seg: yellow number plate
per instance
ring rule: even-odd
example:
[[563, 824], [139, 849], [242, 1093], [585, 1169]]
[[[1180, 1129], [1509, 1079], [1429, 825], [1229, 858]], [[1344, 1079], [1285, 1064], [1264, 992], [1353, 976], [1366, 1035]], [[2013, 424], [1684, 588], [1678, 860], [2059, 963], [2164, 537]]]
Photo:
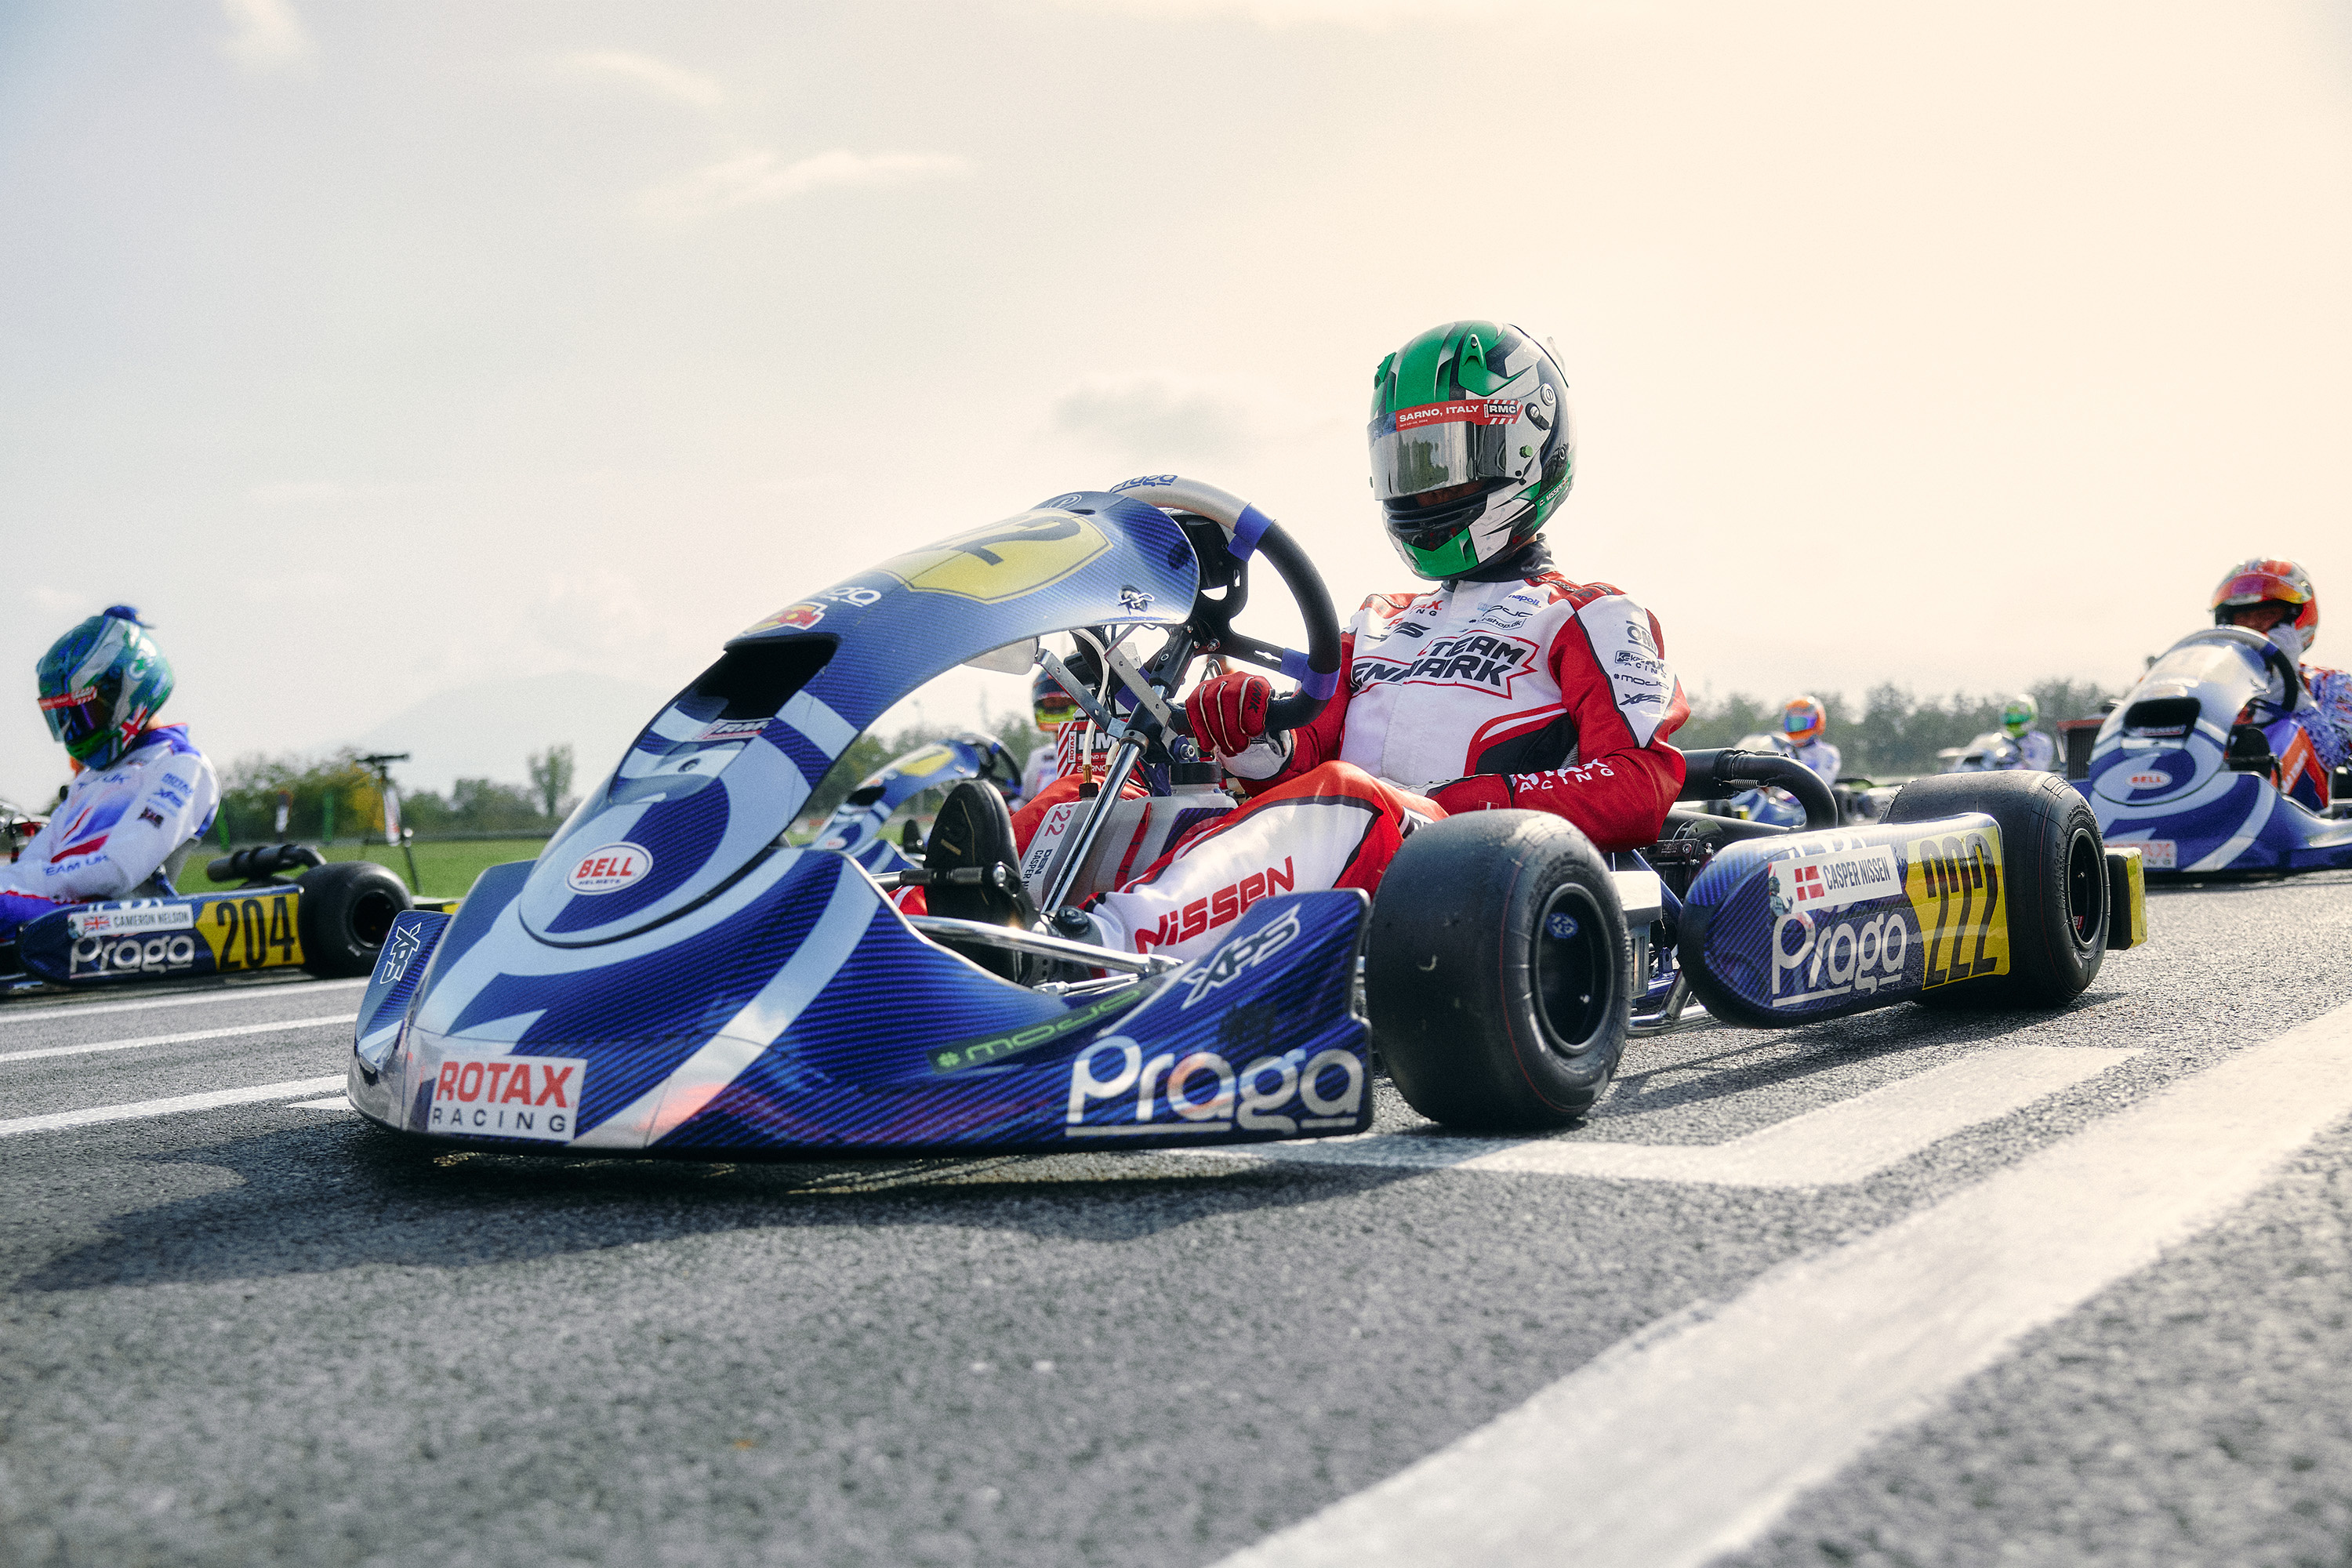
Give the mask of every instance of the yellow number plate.
[[215, 900], [203, 908], [195, 929], [212, 953], [217, 973], [236, 973], [300, 965], [303, 960], [296, 917], [299, 889], [289, 889]]
[[1905, 889], [1918, 920], [1925, 952], [1923, 989], [2009, 972], [2009, 942], [1999, 828], [1988, 826], [1909, 841], [1903, 847], [1907, 864]]
[[1090, 520], [1067, 512], [1036, 510], [893, 559], [880, 568], [918, 591], [951, 594], [985, 603], [995, 603], [1034, 591], [1064, 578], [1109, 548], [1108, 535]]

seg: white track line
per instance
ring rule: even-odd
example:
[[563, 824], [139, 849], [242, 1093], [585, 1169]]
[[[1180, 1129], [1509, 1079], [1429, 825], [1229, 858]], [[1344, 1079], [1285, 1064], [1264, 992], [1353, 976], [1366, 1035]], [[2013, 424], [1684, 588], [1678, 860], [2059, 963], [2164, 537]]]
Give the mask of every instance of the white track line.
[[357, 1016], [338, 1014], [263, 1024], [226, 1027], [136, 1038], [38, 1048], [0, 1054], [0, 1063], [121, 1050], [171, 1044], [293, 1030], [328, 1025], [350, 1024]]
[[2344, 1007], [2149, 1098], [1869, 1238], [1773, 1269], [1727, 1305], [1686, 1312], [1610, 1351], [1517, 1408], [1384, 1481], [1224, 1561], [1228, 1568], [1309, 1565], [1580, 1563], [1588, 1568], [1689, 1568], [1755, 1541], [1801, 1491], [1828, 1480], [1889, 1433], [1930, 1414], [1960, 1382], [1999, 1361], [2021, 1340], [2208, 1227], [2263, 1186], [2294, 1152], [2352, 1110], [2352, 1007]]
[[286, 1108], [332, 1112], [347, 1111], [352, 1109], [346, 1094], [338, 1094], [316, 1100], [299, 1101]]
[[1181, 1151], [1199, 1158], [1244, 1155], [1284, 1163], [1517, 1173], [1771, 1188], [1808, 1188], [1860, 1182], [1967, 1128], [1988, 1121], [2088, 1079], [2137, 1054], [2132, 1049], [2027, 1047], [1988, 1050], [1808, 1112], [1719, 1145], [1661, 1145], [1566, 1140], [1495, 1140], [1432, 1135], [1376, 1134], [1242, 1149]]
[[345, 1076], [336, 1075], [89, 1109], [0, 1121], [0, 1138], [126, 1121], [141, 1120], [227, 1106], [316, 1095], [344, 1085]]
[[178, 994], [156, 999], [113, 1004], [84, 1005], [69, 1001], [39, 1005], [0, 1005], [0, 1026], [64, 1018], [84, 1018], [110, 1014], [169, 1007], [205, 1005], [288, 994], [307, 996], [317, 993], [362, 986], [369, 983], [366, 978], [331, 981], [277, 982], [265, 984], [243, 984], [227, 991], [199, 994]]

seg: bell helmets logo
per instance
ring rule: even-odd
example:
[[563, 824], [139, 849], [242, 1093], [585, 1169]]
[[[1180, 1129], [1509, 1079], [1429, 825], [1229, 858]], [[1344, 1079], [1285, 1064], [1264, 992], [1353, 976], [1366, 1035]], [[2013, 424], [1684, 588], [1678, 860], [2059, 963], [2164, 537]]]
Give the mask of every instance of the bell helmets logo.
[[2167, 788], [2174, 782], [2168, 773], [2150, 769], [2145, 769], [2133, 773], [2128, 779], [2128, 784], [2134, 790], [2154, 790]]
[[624, 890], [642, 881], [651, 871], [654, 862], [651, 853], [637, 844], [623, 841], [601, 847], [582, 855], [566, 879], [566, 886], [574, 893], [584, 896], [598, 896]]

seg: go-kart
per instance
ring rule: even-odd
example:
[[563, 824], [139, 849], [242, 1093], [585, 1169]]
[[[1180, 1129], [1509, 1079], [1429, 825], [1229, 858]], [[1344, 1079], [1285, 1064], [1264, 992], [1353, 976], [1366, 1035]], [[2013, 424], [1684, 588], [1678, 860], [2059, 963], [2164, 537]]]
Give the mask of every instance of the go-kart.
[[[2081, 798], [2009, 779], [1907, 790], [1893, 826], [1805, 834], [1682, 811], [1656, 854], [1612, 864], [1570, 823], [1535, 812], [1487, 812], [1435, 822], [1406, 839], [1378, 897], [1243, 883], [1197, 911], [1223, 940], [1192, 962], [1096, 946], [1013, 924], [902, 913], [850, 853], [788, 845], [782, 836], [828, 767], [891, 704], [958, 662], [1046, 666], [1113, 743], [1097, 794], [1041, 827], [1022, 864], [956, 868], [1003, 889], [1019, 878], [1047, 912], [1098, 892], [1149, 849], [1226, 810], [1172, 703], [1195, 659], [1211, 656], [1280, 669], [1298, 684], [1268, 714], [1276, 731], [1309, 722], [1339, 679], [1339, 625], [1313, 563], [1263, 511], [1209, 486], [1166, 474], [1053, 498], [1023, 514], [887, 561], [751, 626], [654, 719], [537, 859], [486, 870], [455, 917], [422, 910], [399, 916], [360, 1007], [347, 1091], [362, 1114], [404, 1134], [515, 1152], [749, 1157], [1188, 1146], [1353, 1134], [1370, 1124], [1373, 1038], [1399, 1089], [1423, 1113], [1464, 1128], [1569, 1125], [1607, 1085], [1638, 1005], [1651, 1020], [1694, 991], [1719, 1016], [1777, 1026], [1957, 991], [2036, 1005], [2064, 1001], [2099, 967], [2128, 856], [2109, 866]], [[1794, 763], [1733, 752], [1695, 756], [1692, 800], [1769, 782], [1833, 812], [1825, 785]], [[1237, 631], [1256, 561], [1279, 576], [1307, 627], [1303, 653]], [[1105, 642], [1112, 700], [1080, 686], [1034, 639], [1081, 626]]]
[[[244, 849], [209, 861], [206, 873], [216, 882], [240, 881], [233, 889], [191, 894], [175, 893], [172, 883], [190, 847], [184, 847], [134, 899], [66, 905], [24, 923], [13, 943], [0, 943], [0, 993], [109, 986], [142, 981], [190, 979], [299, 968], [323, 978], [370, 974], [397, 916], [420, 906], [395, 874], [367, 861], [324, 863], [317, 849], [288, 843]], [[455, 900], [427, 900], [421, 907], [446, 910]]]
[[964, 780], [983, 779], [1009, 791], [1019, 786], [1020, 765], [993, 737], [965, 731], [940, 742], [926, 744], [885, 764], [854, 788], [815, 834], [812, 843], [816, 849], [845, 854], [877, 874], [904, 873], [915, 865], [909, 851], [919, 851], [919, 841], [912, 838], [914, 823], [908, 822], [909, 842], [894, 845], [885, 834], [887, 823], [898, 808], [925, 791], [940, 789]]
[[2078, 781], [2110, 842], [2138, 847], [2148, 872], [2197, 875], [2352, 867], [2352, 805], [2331, 801], [2330, 777], [2292, 713], [2303, 695], [2297, 665], [2266, 638], [2246, 628], [2224, 626], [2192, 632], [2155, 660], [2099, 727], [2084, 779]]

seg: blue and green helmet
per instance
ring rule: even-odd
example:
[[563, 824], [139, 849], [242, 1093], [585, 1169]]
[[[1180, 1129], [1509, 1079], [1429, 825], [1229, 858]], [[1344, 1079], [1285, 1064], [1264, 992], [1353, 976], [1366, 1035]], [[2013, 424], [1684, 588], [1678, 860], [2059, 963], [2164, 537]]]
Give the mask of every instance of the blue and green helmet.
[[173, 689], [172, 664], [148, 637], [134, 608], [117, 605], [78, 624], [53, 645], [37, 663], [39, 706], [53, 735], [84, 768], [105, 768], [120, 758], [149, 726]]
[[1549, 347], [1516, 328], [1485, 321], [1459, 321], [1423, 331], [1380, 363], [1369, 429], [1372, 484], [1391, 540], [1413, 573], [1431, 581], [1454, 578], [1509, 554], [1533, 540], [1573, 485], [1575, 450], [1565, 379]]

